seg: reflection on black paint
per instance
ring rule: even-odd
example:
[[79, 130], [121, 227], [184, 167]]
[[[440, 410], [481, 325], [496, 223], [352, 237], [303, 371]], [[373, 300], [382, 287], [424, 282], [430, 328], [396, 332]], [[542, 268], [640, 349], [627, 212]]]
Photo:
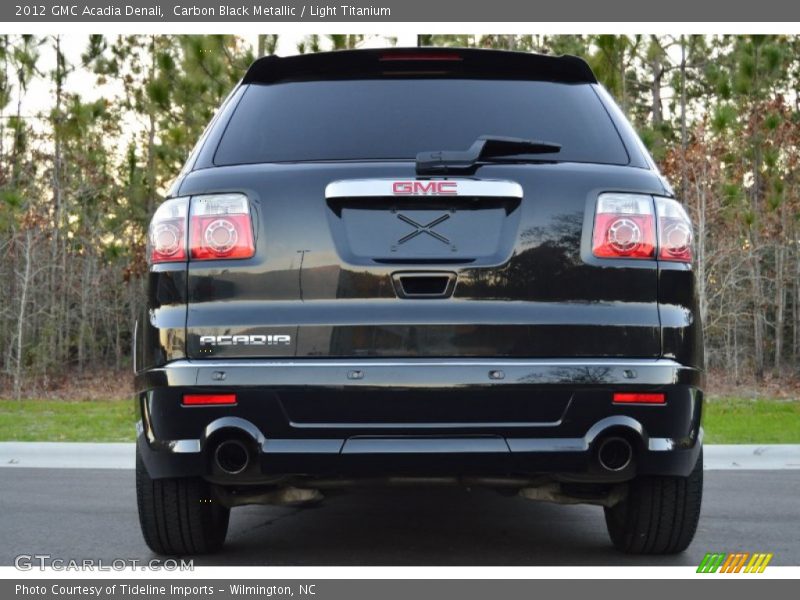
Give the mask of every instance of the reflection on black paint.
[[610, 383], [614, 381], [611, 368], [607, 367], [575, 366], [577, 367], [556, 367], [549, 369], [546, 373], [534, 372], [519, 379], [519, 383], [539, 383], [543, 382], [552, 383], [599, 384], [604, 383]]

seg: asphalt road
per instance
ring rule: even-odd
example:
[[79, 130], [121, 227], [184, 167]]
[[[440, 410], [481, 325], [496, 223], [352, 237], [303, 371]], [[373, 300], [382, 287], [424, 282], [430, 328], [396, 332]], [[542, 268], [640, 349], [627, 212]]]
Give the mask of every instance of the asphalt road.
[[[608, 541], [601, 508], [589, 506], [562, 506], [503, 496], [488, 490], [437, 489], [369, 490], [331, 497], [317, 507], [297, 508], [251, 506], [233, 509], [226, 550], [214, 556], [197, 558], [194, 564], [225, 565], [696, 565], [707, 551], [774, 552], [773, 565], [800, 565], [800, 470], [773, 471], [707, 471], [704, 503], [698, 534], [687, 552], [673, 557], [631, 557], [615, 552]], [[141, 539], [136, 512], [133, 471], [116, 469], [44, 469], [0, 468], [0, 565], [11, 565], [17, 554], [47, 554], [60, 559], [144, 559], [154, 558]]]

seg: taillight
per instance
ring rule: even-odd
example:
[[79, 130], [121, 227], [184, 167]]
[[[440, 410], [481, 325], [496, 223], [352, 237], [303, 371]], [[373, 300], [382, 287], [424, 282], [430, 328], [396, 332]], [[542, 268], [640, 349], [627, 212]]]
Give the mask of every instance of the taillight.
[[658, 218], [659, 240], [659, 259], [663, 260], [683, 262], [692, 262], [692, 229], [691, 222], [683, 206], [675, 200], [656, 196], [655, 201]]
[[192, 259], [203, 260], [251, 258], [255, 252], [252, 224], [248, 200], [246, 196], [234, 193], [193, 197], [191, 201], [190, 220], [190, 255]]
[[148, 255], [152, 263], [173, 262], [187, 261], [186, 246], [186, 230], [189, 199], [182, 197], [168, 200], [161, 204], [156, 211], [151, 222], [148, 234]]
[[598, 196], [593, 233], [593, 255], [603, 258], [619, 258], [652, 259], [657, 257], [661, 261], [692, 262], [692, 226], [686, 211], [680, 203], [670, 198], [621, 193], [605, 193]]
[[180, 262], [191, 260], [233, 259], [250, 258], [255, 254], [253, 228], [248, 199], [242, 194], [232, 193], [168, 199], [158, 207], [151, 221], [148, 234], [148, 255], [151, 263]]
[[653, 259], [655, 255], [656, 239], [652, 196], [616, 193], [603, 193], [598, 198], [594, 223], [593, 242], [593, 254], [598, 257], [607, 258]]

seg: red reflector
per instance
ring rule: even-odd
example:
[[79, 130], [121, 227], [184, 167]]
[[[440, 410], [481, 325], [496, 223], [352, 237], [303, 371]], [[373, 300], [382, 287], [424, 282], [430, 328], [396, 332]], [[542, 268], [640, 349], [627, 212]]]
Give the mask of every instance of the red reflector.
[[236, 404], [236, 394], [188, 394], [183, 396], [183, 405], [227, 405]]
[[386, 54], [381, 56], [379, 60], [383, 62], [390, 61], [462, 61], [463, 59], [460, 55], [452, 53], [405, 53], [401, 54]]
[[665, 404], [665, 393], [614, 393], [613, 398], [613, 403], [640, 404]]

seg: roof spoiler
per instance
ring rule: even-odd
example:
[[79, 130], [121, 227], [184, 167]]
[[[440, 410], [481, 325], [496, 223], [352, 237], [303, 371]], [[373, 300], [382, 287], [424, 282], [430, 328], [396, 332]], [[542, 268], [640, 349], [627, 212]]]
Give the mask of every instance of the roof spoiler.
[[443, 78], [508, 79], [548, 81], [563, 83], [598, 83], [587, 63], [581, 58], [569, 55], [557, 56], [496, 50], [424, 47], [334, 51], [283, 57], [271, 56], [259, 58], [249, 68], [242, 83], [268, 83], [323, 80], [432, 77]]

